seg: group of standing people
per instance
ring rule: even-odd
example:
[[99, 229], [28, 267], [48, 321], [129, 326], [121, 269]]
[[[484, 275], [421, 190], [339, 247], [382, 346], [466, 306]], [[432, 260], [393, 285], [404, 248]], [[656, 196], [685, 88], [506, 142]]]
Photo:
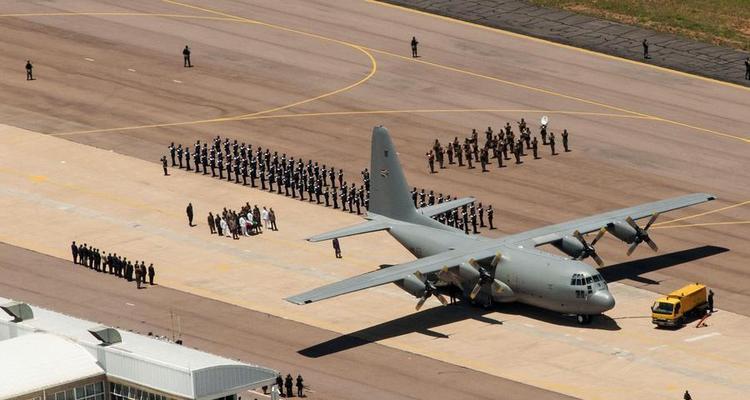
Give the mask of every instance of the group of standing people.
[[270, 230], [277, 231], [276, 214], [272, 207], [268, 209], [264, 206], [260, 209], [257, 205], [251, 206], [247, 203], [241, 207], [239, 212], [233, 210], [224, 208], [221, 213], [215, 213], [209, 212], [207, 221], [211, 234], [218, 234], [218, 236], [225, 236], [237, 240], [241, 236], [250, 236], [263, 233], [264, 228]]
[[[210, 144], [197, 141], [193, 147], [192, 154], [190, 147], [172, 143], [168, 148], [172, 166], [222, 179], [246, 186], [249, 179], [251, 187], [271, 192], [331, 207], [361, 214], [363, 209], [367, 209], [369, 194], [369, 171], [363, 171], [363, 185], [345, 182], [343, 170], [308, 160], [296, 159], [260, 146], [254, 148], [252, 144], [247, 144], [217, 136]], [[161, 158], [164, 174], [168, 176], [169, 161], [166, 155]]]
[[[467, 205], [464, 205], [434, 216], [432, 218], [446, 225], [462, 230], [469, 235], [469, 228], [471, 225], [473, 235], [479, 233], [478, 227], [487, 227], [484, 222], [485, 210], [481, 202], [476, 205], [473, 202]], [[415, 186], [411, 192], [412, 199], [415, 207], [419, 208], [456, 200], [449, 195], [444, 198], [442, 193], [439, 193], [437, 198], [431, 189], [427, 194], [424, 188], [418, 191]], [[490, 204], [486, 211], [488, 224], [490, 230], [496, 229], [494, 225], [494, 210]]]
[[[443, 169], [450, 165], [457, 164], [462, 168], [465, 164], [470, 170], [475, 168], [475, 163], [480, 165], [482, 172], [488, 172], [487, 166], [491, 164], [491, 159], [495, 159], [499, 168], [504, 168], [503, 162], [510, 160], [509, 154], [515, 158], [515, 164], [523, 164], [522, 157], [527, 155], [525, 150], [531, 150], [534, 159], [539, 159], [539, 141], [536, 135], [532, 137], [531, 130], [523, 117], [518, 123], [519, 134], [517, 137], [510, 123], [506, 123], [505, 127], [496, 133], [489, 126], [485, 132], [485, 142], [481, 145], [478, 131], [473, 128], [470, 136], [464, 138], [463, 143], [459, 141], [458, 137], [444, 146], [440, 143], [439, 139], [435, 139], [432, 148], [426, 153], [426, 157], [430, 173], [437, 173], [436, 164], [439, 169]], [[556, 138], [554, 132], [547, 132], [547, 125], [543, 123], [540, 127], [541, 146], [550, 146], [552, 156], [557, 155], [556, 148]], [[565, 128], [561, 134], [562, 142], [565, 152], [569, 152], [569, 133]]]
[[138, 288], [145, 286], [147, 276], [150, 285], [154, 285], [155, 270], [152, 262], [147, 268], [145, 262], [136, 260], [134, 263], [125, 257], [119, 256], [115, 253], [107, 253], [91, 246], [86, 243], [78, 245], [73, 240], [71, 247], [73, 262], [99, 272], [108, 273], [126, 279], [130, 282], [135, 280]]
[[[304, 391], [305, 387], [304, 380], [299, 373], [295, 381], [290, 373], [284, 379], [281, 374], [278, 374], [276, 378], [276, 383], [271, 389], [272, 399], [273, 397], [274, 391], [278, 391], [278, 395], [282, 397], [294, 397], [294, 390], [296, 386], [296, 392], [298, 397], [305, 397]], [[268, 386], [263, 386], [264, 394], [268, 394]]]

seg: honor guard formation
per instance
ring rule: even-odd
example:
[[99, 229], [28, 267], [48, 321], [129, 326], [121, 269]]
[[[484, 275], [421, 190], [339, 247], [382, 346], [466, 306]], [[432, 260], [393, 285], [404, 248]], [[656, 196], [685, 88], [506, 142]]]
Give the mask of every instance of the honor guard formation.
[[[522, 157], [526, 156], [525, 150], [530, 150], [534, 159], [540, 159], [539, 152], [539, 142], [536, 136], [532, 137], [532, 133], [525, 120], [522, 118], [517, 122], [520, 135], [516, 136], [509, 122], [503, 129], [495, 134], [489, 125], [485, 133], [485, 141], [483, 146], [480, 145], [479, 134], [476, 129], [472, 129], [471, 135], [464, 138], [463, 144], [459, 141], [458, 137], [454, 137], [453, 141], [443, 146], [437, 138], [426, 155], [430, 173], [437, 173], [436, 162], [440, 170], [457, 163], [460, 168], [465, 165], [470, 169], [475, 169], [475, 163], [481, 165], [481, 172], [488, 172], [487, 166], [491, 164], [491, 159], [495, 159], [499, 168], [506, 167], [502, 162], [511, 160], [509, 154], [513, 155], [516, 165], [523, 164]], [[542, 140], [542, 145], [548, 145], [553, 156], [558, 154], [555, 147], [556, 141], [554, 132], [547, 132], [548, 119], [545, 115], [542, 119], [539, 134]], [[562, 143], [565, 152], [569, 152], [569, 133], [565, 128], [561, 134]]]
[[[366, 168], [361, 171], [362, 184], [349, 183], [344, 178], [343, 170], [310, 160], [288, 156], [269, 149], [224, 138], [217, 135], [209, 147], [208, 143], [196, 142], [191, 153], [190, 146], [176, 145], [172, 142], [168, 148], [171, 166], [219, 179], [272, 192], [305, 201], [360, 215], [369, 208], [370, 186], [370, 171]], [[276, 216], [273, 210], [259, 209], [255, 206], [251, 208], [248, 202], [239, 213], [225, 209], [220, 213], [209, 213], [209, 227], [212, 233], [237, 239], [241, 236], [249, 236], [262, 233], [262, 227], [275, 230]], [[479, 207], [471, 207], [445, 214], [457, 214], [434, 216], [438, 221], [464, 230], [469, 234], [468, 221], [475, 221], [479, 216], [479, 226], [485, 227], [481, 202]], [[413, 193], [414, 205], [421, 207], [444, 202], [442, 194], [436, 198], [433, 190], [428, 197], [423, 189], [417, 203], [417, 192]], [[160, 159], [165, 177], [169, 175], [167, 170], [169, 161], [166, 155]], [[192, 226], [192, 204], [186, 210], [190, 226]], [[487, 212], [492, 230], [491, 213], [491, 207]], [[478, 232], [475, 226], [473, 232]]]
[[132, 261], [127, 259], [127, 257], [119, 256], [115, 253], [108, 253], [97, 248], [94, 248], [86, 243], [78, 246], [74, 240], [71, 245], [71, 250], [73, 262], [99, 272], [108, 273], [115, 276], [126, 279], [131, 282], [135, 279], [138, 290], [145, 286], [147, 276], [149, 285], [154, 285], [155, 270], [152, 262], [147, 268], [144, 261]]
[[[434, 216], [432, 218], [443, 224], [462, 230], [469, 235], [469, 226], [473, 227], [470, 233], [479, 234], [478, 227], [486, 227], [484, 220], [485, 211], [481, 202], [476, 205], [471, 203]], [[441, 204], [459, 198], [448, 195], [445, 198], [441, 192], [436, 197], [432, 189], [427, 193], [424, 188], [419, 192], [415, 186], [411, 192], [412, 201], [417, 208]], [[490, 230], [497, 229], [494, 225], [494, 210], [490, 204], [486, 211], [487, 215], [487, 219]]]

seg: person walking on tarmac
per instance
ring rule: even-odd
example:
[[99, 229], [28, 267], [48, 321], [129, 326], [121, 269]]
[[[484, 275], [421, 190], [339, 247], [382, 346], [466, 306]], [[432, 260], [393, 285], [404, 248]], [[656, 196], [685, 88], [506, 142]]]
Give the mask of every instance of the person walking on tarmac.
[[419, 42], [417, 41], [415, 36], [412, 37], [411, 43], [412, 57], [414, 58], [418, 58], [418, 52], [417, 47]]
[[31, 60], [27, 60], [25, 67], [27, 74], [27, 80], [34, 80], [33, 75], [33, 66], [30, 61]]
[[194, 217], [192, 203], [189, 203], [186, 209], [186, 213], [189, 221], [189, 226], [192, 227], [193, 225], [193, 215]]

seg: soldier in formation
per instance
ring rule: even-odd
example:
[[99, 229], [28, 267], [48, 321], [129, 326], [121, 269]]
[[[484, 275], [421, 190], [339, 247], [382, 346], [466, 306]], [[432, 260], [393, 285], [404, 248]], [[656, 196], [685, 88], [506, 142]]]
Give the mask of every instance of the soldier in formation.
[[[509, 122], [500, 131], [496, 132], [489, 126], [484, 133], [484, 142], [480, 143], [479, 135], [475, 128], [462, 142], [456, 137], [444, 147], [437, 138], [432, 147], [426, 154], [430, 173], [435, 173], [435, 162], [437, 162], [440, 170], [457, 163], [460, 168], [465, 165], [470, 169], [475, 169], [474, 163], [480, 164], [482, 172], [488, 172], [488, 166], [492, 164], [493, 157], [497, 162], [497, 168], [504, 168], [503, 160], [510, 160], [509, 153], [513, 156], [517, 165], [523, 164], [523, 157], [527, 156], [526, 150], [531, 150], [534, 159], [539, 159], [539, 141], [536, 135], [533, 135], [526, 121], [522, 118], [518, 123], [518, 133], [517, 137]], [[543, 146], [549, 145], [553, 155], [557, 155], [555, 148], [555, 133], [547, 131], [547, 124], [542, 124], [539, 134]], [[565, 128], [561, 134], [564, 150], [569, 153], [569, 133]], [[444, 163], [444, 155], [448, 156], [448, 163]]]
[[88, 268], [98, 272], [107, 273], [128, 280], [129, 282], [136, 281], [136, 285], [139, 289], [146, 284], [146, 278], [148, 277], [149, 285], [154, 285], [155, 269], [152, 262], [147, 269], [145, 262], [136, 260], [134, 263], [125, 257], [119, 256], [115, 253], [108, 253], [85, 243], [80, 245], [73, 241], [71, 245], [71, 250], [74, 263]]

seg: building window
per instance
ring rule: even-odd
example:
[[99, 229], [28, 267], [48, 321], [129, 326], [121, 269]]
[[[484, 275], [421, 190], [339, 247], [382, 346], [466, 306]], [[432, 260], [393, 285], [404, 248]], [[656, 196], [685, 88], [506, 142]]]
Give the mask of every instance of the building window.
[[[175, 400], [170, 398], [149, 392], [147, 390], [137, 389], [123, 384], [111, 383], [110, 386], [111, 399], [114, 400]], [[99, 399], [92, 399], [95, 400], [101, 400]]]

